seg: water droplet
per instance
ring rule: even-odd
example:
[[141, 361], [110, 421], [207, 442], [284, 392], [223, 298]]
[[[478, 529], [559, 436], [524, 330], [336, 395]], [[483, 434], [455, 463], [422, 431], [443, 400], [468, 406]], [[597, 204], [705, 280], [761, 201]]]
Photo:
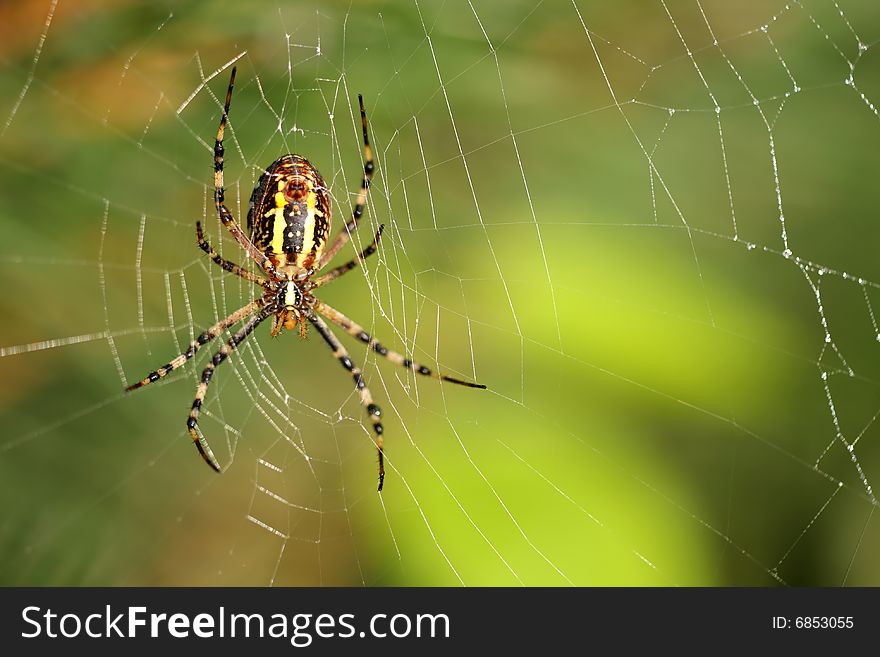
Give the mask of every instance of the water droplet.
[[782, 255], [786, 258], [790, 258], [792, 254], [792, 251], [788, 248], [787, 248], [783, 250]]

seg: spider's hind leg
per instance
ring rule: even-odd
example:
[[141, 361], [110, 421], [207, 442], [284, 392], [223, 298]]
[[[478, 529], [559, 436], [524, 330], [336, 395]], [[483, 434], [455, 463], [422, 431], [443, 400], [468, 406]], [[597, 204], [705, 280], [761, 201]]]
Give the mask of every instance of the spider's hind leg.
[[374, 162], [372, 149], [369, 140], [367, 119], [362, 96], [358, 96], [364, 144], [364, 173], [361, 185], [352, 212], [352, 217], [337, 235], [330, 247], [325, 251], [317, 265], [318, 270], [322, 269], [349, 240], [351, 235], [357, 228], [366, 206], [368, 194], [374, 172]]
[[265, 279], [234, 263], [221, 257], [211, 246], [206, 239], [202, 229], [201, 222], [197, 221], [196, 223], [197, 241], [200, 248], [210, 257], [212, 261], [223, 269], [253, 283], [261, 286], [267, 283]]
[[319, 287], [332, 281], [359, 266], [370, 256], [376, 252], [377, 245], [386, 225], [382, 224], [376, 233], [372, 242], [355, 258], [346, 263], [335, 268], [327, 273], [320, 276], [312, 281], [313, 288]]

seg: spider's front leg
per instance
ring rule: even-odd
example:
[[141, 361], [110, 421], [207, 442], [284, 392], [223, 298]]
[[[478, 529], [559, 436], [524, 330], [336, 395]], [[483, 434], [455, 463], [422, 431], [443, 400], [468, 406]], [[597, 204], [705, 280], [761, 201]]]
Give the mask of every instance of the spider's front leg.
[[378, 454], [379, 470], [378, 492], [382, 492], [385, 472], [384, 467], [383, 426], [380, 421], [381, 410], [373, 401], [371, 394], [364, 381], [361, 370], [354, 365], [349, 354], [324, 321], [317, 315], [313, 313], [308, 318], [333, 351], [334, 356], [338, 359], [345, 369], [351, 373], [360, 397], [361, 403], [367, 410], [376, 438], [375, 442]]
[[363, 327], [333, 308], [319, 300], [315, 300], [314, 310], [342, 328], [350, 335], [365, 343], [371, 349], [379, 355], [396, 364], [423, 376], [429, 377], [471, 388], [486, 389], [485, 385], [448, 376], [432, 370], [426, 366], [410, 359], [399, 353], [387, 348], [367, 332]]
[[258, 298], [247, 305], [234, 312], [202, 333], [194, 340], [190, 344], [187, 350], [156, 370], [150, 373], [143, 379], [126, 387], [125, 391], [130, 392], [159, 380], [169, 373], [185, 364], [201, 347], [221, 334], [228, 328], [263, 308], [266, 303], [265, 298]]
[[203, 371], [187, 421], [187, 427], [199, 452], [204, 460], [217, 472], [221, 472], [221, 468], [209, 445], [198, 427], [198, 419], [203, 401], [216, 367], [223, 363], [260, 323], [273, 313], [273, 306], [266, 306], [238, 330], [214, 355], [211, 361]]

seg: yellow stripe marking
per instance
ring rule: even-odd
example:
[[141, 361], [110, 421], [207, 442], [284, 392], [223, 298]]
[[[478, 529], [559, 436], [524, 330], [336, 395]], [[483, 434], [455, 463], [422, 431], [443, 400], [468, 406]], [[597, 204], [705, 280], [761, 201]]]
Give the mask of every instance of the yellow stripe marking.
[[283, 242], [284, 234], [287, 229], [287, 222], [284, 216], [284, 207], [279, 207], [272, 211], [275, 215], [273, 225], [272, 239], [270, 247], [272, 253], [278, 254], [283, 253]]
[[284, 209], [287, 205], [287, 201], [283, 193], [285, 182], [283, 179], [278, 181], [276, 194], [274, 195], [275, 205], [275, 209], [270, 210], [265, 213], [267, 217], [274, 214], [272, 237], [270, 248], [271, 252], [277, 254], [283, 253], [283, 238], [287, 227], [287, 223], [284, 216]]
[[[304, 220], [302, 250], [296, 257], [296, 265], [302, 267], [306, 258], [310, 255], [314, 242], [315, 217], [316, 209], [316, 195], [314, 191], [310, 191], [307, 196], [307, 212]], [[316, 249], [317, 255], [320, 255], [320, 248]]]

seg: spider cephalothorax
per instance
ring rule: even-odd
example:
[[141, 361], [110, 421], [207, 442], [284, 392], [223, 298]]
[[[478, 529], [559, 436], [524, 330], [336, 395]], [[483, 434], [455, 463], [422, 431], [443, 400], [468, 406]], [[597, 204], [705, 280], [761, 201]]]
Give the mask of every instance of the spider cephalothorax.
[[285, 281], [277, 282], [270, 285], [269, 296], [274, 304], [272, 310], [274, 317], [271, 333], [273, 337], [278, 335], [282, 329], [294, 330], [298, 324], [300, 337], [304, 339], [306, 335], [306, 318], [311, 312], [311, 308], [314, 302], [314, 298], [302, 289], [299, 281], [290, 279]]
[[126, 389], [131, 391], [158, 380], [187, 362], [202, 346], [242, 320], [247, 320], [223, 345], [203, 371], [187, 421], [187, 427], [202, 457], [216, 472], [222, 469], [197, 424], [200, 410], [214, 371], [260, 323], [273, 316], [271, 335], [298, 328], [300, 337], [305, 338], [307, 320], [329, 345], [336, 357], [350, 373], [371, 421], [379, 458], [379, 492], [384, 482], [383, 426], [379, 420], [382, 411], [374, 402], [360, 371], [322, 317], [326, 318], [388, 360], [419, 374], [475, 388], [485, 386], [439, 374], [383, 346], [359, 325], [312, 295], [311, 291], [334, 280], [357, 266], [374, 253], [384, 227], [380, 226], [372, 242], [355, 258], [313, 279], [314, 273], [321, 271], [348, 241], [363, 213], [374, 168], [363, 101], [359, 96], [365, 155], [364, 176], [350, 220], [327, 249], [332, 214], [330, 194], [320, 174], [305, 158], [294, 154], [285, 155], [271, 164], [260, 178], [251, 196], [247, 220], [248, 237], [242, 230], [225, 204], [223, 171], [224, 159], [223, 140], [236, 72], [233, 67], [214, 148], [214, 199], [219, 219], [249, 256], [263, 271], [262, 277], [222, 257], [205, 240], [200, 223], [195, 223], [199, 247], [220, 267], [263, 288], [263, 294], [200, 334], [184, 352]]

